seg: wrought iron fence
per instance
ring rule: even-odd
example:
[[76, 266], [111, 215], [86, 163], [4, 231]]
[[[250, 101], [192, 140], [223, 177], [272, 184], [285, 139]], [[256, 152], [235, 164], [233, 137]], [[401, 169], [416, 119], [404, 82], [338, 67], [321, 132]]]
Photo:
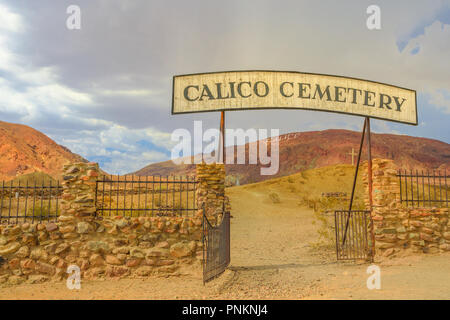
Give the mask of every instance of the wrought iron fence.
[[111, 216], [117, 215], [138, 217], [141, 216], [184, 216], [195, 213], [197, 209], [196, 202], [196, 190], [198, 182], [195, 177], [185, 176], [144, 176], [106, 176], [106, 175], [97, 180], [96, 186], [96, 215]]
[[221, 223], [214, 227], [208, 220], [205, 214], [205, 209], [203, 206], [203, 234], [202, 238], [203, 246], [203, 282], [204, 284], [222, 274], [230, 263], [230, 212], [226, 211], [224, 204]]
[[337, 260], [347, 260], [366, 259], [371, 256], [371, 243], [369, 243], [369, 236], [372, 231], [372, 223], [370, 211], [358, 210], [354, 210], [350, 211], [346, 210], [337, 210], [335, 213], [335, 225], [336, 247]]
[[8, 182], [2, 181], [0, 195], [0, 222], [3, 224], [9, 224], [23, 222], [30, 222], [51, 221], [56, 220], [59, 214], [59, 208], [62, 191], [59, 181], [53, 186], [51, 182], [38, 184], [36, 181], [32, 182], [27, 181], [23, 186], [20, 181], [16, 183], [12, 181]]
[[415, 170], [415, 171], [399, 170], [397, 176], [399, 180], [400, 192], [400, 201], [410, 207], [449, 207], [448, 195], [449, 187], [447, 184], [447, 173], [433, 170], [432, 172], [426, 171], [427, 172]]

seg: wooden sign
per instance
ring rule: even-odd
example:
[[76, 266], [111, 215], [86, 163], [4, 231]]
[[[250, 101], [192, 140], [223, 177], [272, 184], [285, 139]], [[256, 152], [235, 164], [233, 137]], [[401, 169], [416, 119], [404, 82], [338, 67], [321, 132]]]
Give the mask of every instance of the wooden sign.
[[417, 116], [416, 91], [376, 82], [347, 77], [295, 72], [265, 71], [231, 71], [173, 76], [173, 87], [172, 114], [233, 110], [268, 109], [302, 109], [350, 114], [416, 125], [418, 121]]

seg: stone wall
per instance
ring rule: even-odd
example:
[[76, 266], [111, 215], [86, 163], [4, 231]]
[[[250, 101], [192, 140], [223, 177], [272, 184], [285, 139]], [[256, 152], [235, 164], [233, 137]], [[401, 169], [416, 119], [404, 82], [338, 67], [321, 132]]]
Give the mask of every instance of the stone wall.
[[197, 188], [196, 197], [197, 201], [198, 215], [202, 217], [203, 205], [205, 205], [205, 214], [210, 222], [210, 223], [215, 224], [221, 221], [221, 216], [225, 202], [225, 210], [230, 211], [230, 203], [228, 197], [225, 196], [225, 178], [226, 176], [224, 164], [207, 164], [203, 163], [196, 166], [197, 175], [197, 179], [199, 183]]
[[[449, 208], [410, 208], [400, 202], [400, 188], [397, 173], [398, 169], [392, 160], [380, 159], [373, 159], [373, 205], [372, 218], [374, 222], [375, 243], [376, 255], [388, 256], [392, 256], [398, 253], [406, 253], [410, 252], [417, 253], [437, 253], [446, 251], [450, 251], [450, 233]], [[365, 162], [362, 169], [363, 175], [363, 179], [366, 190], [366, 197], [365, 201], [367, 209], [369, 209], [367, 174], [367, 162]]]
[[[99, 170], [98, 165], [94, 163], [76, 163], [64, 167], [63, 190], [60, 215], [56, 222], [32, 223], [27, 222], [14, 225], [0, 225], [0, 283], [17, 284], [25, 281], [33, 283], [49, 280], [62, 280], [69, 276], [66, 272], [68, 265], [77, 265], [81, 270], [81, 279], [125, 277], [144, 277], [152, 274], [175, 273], [182, 267], [199, 268], [202, 255], [202, 210], [197, 211], [192, 217], [95, 217], [95, 188]], [[198, 169], [200, 183], [197, 193], [197, 204], [201, 207], [205, 203], [210, 220], [215, 220], [224, 200], [224, 169], [219, 165], [200, 165]]]

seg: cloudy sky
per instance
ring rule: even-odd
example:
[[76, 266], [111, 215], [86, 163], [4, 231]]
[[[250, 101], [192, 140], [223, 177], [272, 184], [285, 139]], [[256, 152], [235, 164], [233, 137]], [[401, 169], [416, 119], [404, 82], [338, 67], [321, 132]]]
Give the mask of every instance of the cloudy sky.
[[[383, 82], [417, 90], [419, 127], [373, 120], [373, 130], [377, 132], [408, 134], [450, 142], [450, 0], [406, 1], [294, 1], [232, 0], [223, 1], [77, 0], [0, 0], [0, 120], [32, 126], [91, 161], [98, 161], [104, 169], [113, 174], [131, 172], [150, 163], [170, 159], [171, 132], [177, 128], [193, 129], [193, 120], [204, 120], [204, 127], [218, 127], [220, 113], [170, 116], [172, 75], [177, 74], [244, 69], [288, 70], [349, 76]], [[363, 120], [359, 117], [299, 110], [286, 111], [261, 110], [227, 112], [227, 128], [279, 128], [282, 133], [337, 128], [361, 130]], [[366, 27], [367, 7], [376, 3], [381, 9], [381, 30], [370, 30]], [[66, 27], [67, 7], [73, 4], [81, 8], [81, 30], [70, 30]]]

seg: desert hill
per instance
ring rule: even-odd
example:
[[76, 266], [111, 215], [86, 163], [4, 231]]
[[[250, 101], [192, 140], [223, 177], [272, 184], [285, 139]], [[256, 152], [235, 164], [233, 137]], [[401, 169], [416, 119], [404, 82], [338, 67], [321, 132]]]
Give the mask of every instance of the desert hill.
[[9, 180], [13, 179], [17, 176], [39, 172], [45, 173], [55, 179], [60, 179], [63, 165], [69, 162], [83, 162], [88, 161], [78, 155], [73, 153], [68, 149], [58, 144], [44, 134], [26, 125], [9, 123], [0, 121], [0, 180]]
[[[358, 150], [361, 136], [360, 132], [332, 129], [330, 130], [292, 133], [280, 136], [279, 146], [280, 154], [280, 168], [278, 174], [274, 177], [285, 176], [309, 169], [338, 164], [352, 164], [352, 147], [356, 154]], [[432, 170], [450, 170], [450, 144], [441, 141], [425, 138], [414, 137], [405, 135], [383, 134], [372, 133], [372, 157], [393, 159], [395, 163], [405, 169]], [[272, 178], [275, 176], [260, 176], [260, 164], [252, 165], [248, 164], [236, 165], [226, 165], [227, 177], [234, 184], [237, 178], [240, 184], [252, 183]], [[179, 175], [195, 173], [195, 165], [175, 165], [171, 160], [163, 162], [151, 164], [136, 172], [137, 175], [151, 175], [158, 174], [165, 175], [172, 174]], [[362, 159], [367, 159], [366, 146], [365, 144]], [[247, 156], [250, 144], [245, 145]], [[227, 152], [232, 149], [228, 147]]]

